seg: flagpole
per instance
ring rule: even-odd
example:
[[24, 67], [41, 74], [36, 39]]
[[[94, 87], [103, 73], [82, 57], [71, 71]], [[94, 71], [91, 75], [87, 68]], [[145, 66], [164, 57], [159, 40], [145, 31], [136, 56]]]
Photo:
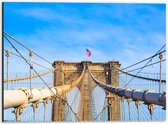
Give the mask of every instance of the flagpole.
[[85, 61], [87, 61], [87, 48], [86, 51], [86, 55], [85, 53], [86, 57]]
[[86, 62], [87, 60], [87, 53], [86, 55]]

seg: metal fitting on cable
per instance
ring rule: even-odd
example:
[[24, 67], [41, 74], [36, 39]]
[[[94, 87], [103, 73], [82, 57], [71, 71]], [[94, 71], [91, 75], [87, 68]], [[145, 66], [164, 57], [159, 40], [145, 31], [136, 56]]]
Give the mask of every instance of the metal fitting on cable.
[[43, 99], [44, 107], [44, 120], [42, 121], [45, 121], [46, 113], [46, 104], [47, 104], [49, 99], [48, 98], [44, 100]]
[[11, 112], [15, 114], [16, 120], [17, 121], [21, 121], [20, 116], [23, 112], [23, 108], [22, 107], [18, 107], [16, 108]]
[[6, 57], [10, 57], [10, 51], [6, 51]]
[[136, 102], [135, 100], [135, 104], [137, 108], [138, 110], [141, 103], [138, 99]]
[[29, 51], [30, 61], [30, 94], [29, 99], [33, 99], [32, 88], [32, 68], [33, 70], [32, 61], [33, 51], [31, 50]]
[[64, 105], [68, 102], [67, 101], [62, 99], [63, 106]]
[[50, 98], [47, 98], [43, 100], [44, 105], [46, 105], [48, 103], [49, 99]]
[[122, 98], [121, 96], [121, 100], [123, 103], [125, 99], [124, 95]]
[[159, 93], [161, 93], [161, 89], [162, 77], [162, 57], [163, 59], [162, 53], [159, 53], [160, 65], [160, 76], [159, 89]]
[[33, 55], [33, 51], [31, 49], [29, 52], [29, 56], [32, 57]]
[[13, 113], [14, 113], [16, 117], [16, 121], [20, 121], [20, 115], [22, 114], [23, 110], [23, 108], [27, 107], [28, 103], [28, 98], [29, 94], [27, 90], [27, 88], [15, 88], [13, 89], [21, 90], [25, 93], [27, 98], [25, 102], [21, 105], [15, 108], [12, 112]]
[[112, 103], [114, 99], [115, 99], [113, 94], [109, 93], [106, 97], [108, 100], [108, 106], [111, 106]]
[[110, 98], [108, 101], [108, 106], [110, 107], [112, 104], [112, 100]]
[[153, 112], [155, 108], [154, 104], [150, 104], [148, 106], [148, 110], [149, 110], [151, 117], [151, 121], [153, 118]]
[[53, 102], [56, 101], [56, 96], [52, 96], [51, 99], [51, 103], [55, 103]]
[[[33, 69], [33, 66], [31, 64], [30, 68]], [[34, 75], [34, 74], [33, 73], [33, 75]]]
[[9, 78], [9, 59], [8, 59], [10, 56], [10, 52], [8, 51], [6, 51], [7, 63], [7, 70], [6, 68], [7, 72], [7, 89], [8, 91]]
[[36, 121], [36, 111], [39, 106], [39, 102], [34, 103], [32, 104], [34, 115], [34, 121]]
[[159, 58], [162, 59], [163, 59], [163, 57], [162, 53], [159, 53]]
[[134, 88], [131, 93], [132, 102], [133, 100], [134, 102], [133, 98], [133, 94], [135, 90]]
[[119, 94], [121, 97], [125, 97], [125, 94], [126, 88], [124, 88], [120, 90]]
[[146, 101], [145, 96], [148, 91], [149, 93], [149, 90], [144, 90], [144, 92], [142, 98], [145, 103]]
[[116, 90], [115, 94], [118, 96], [121, 89], [122, 88], [116, 88]]
[[131, 101], [131, 98], [128, 98], [127, 101], [129, 105]]
[[131, 120], [130, 111], [130, 106], [131, 98], [128, 98], [127, 100], [128, 106], [129, 111], [128, 109], [129, 112], [129, 120]]
[[135, 104], [137, 108], [138, 117], [138, 121], [140, 117], [139, 113], [139, 109], [140, 105], [141, 104], [139, 100], [134, 102], [136, 103]]
[[33, 94], [30, 94], [28, 98], [29, 100], [32, 99], [33, 99]]
[[34, 113], [39, 106], [39, 102], [35, 103], [32, 104], [33, 109]]

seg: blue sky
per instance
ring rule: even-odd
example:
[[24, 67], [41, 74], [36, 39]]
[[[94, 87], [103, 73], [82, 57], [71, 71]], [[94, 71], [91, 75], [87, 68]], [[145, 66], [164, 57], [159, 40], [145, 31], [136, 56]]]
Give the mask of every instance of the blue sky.
[[[52, 62], [56, 60], [73, 61], [77, 61], [79, 62], [86, 59], [86, 48], [90, 49], [93, 55], [88, 59], [92, 61], [101, 61], [106, 62], [112, 60], [117, 60], [125, 67], [136, 62], [152, 55], [156, 52], [165, 44], [166, 38], [166, 12], [166, 8], [165, 4], [114, 4], [93, 3], [95, 4], [87, 3], [15, 3], [5, 3], [4, 12], [4, 30], [26, 45], [39, 54]], [[25, 51], [18, 46], [23, 54], [27, 55], [26, 51]], [[5, 41], [5, 48], [11, 49], [8, 43], [7, 45]], [[36, 59], [40, 63], [48, 65], [40, 60]]]
[[[13, 36], [21, 42], [39, 54], [52, 62], [56, 60], [73, 61], [79, 62], [86, 59], [86, 47], [92, 52], [91, 57], [87, 59], [96, 62], [107, 62], [113, 60], [117, 60], [125, 67], [152, 55], [156, 53], [166, 42], [166, 8], [165, 4], [103, 4], [97, 3], [92, 4], [82, 3], [78, 4], [72, 3], [5, 3], [4, 10], [4, 30]], [[22, 60], [15, 57], [10, 57], [10, 73], [15, 72], [29, 72], [29, 66]], [[33, 61], [47, 66], [51, 68], [51, 65], [34, 56], [33, 57]], [[144, 72], [159, 72], [159, 65], [145, 69]], [[28, 58], [28, 52], [14, 42], [15, 45], [24, 56]], [[4, 47], [15, 52], [5, 40]], [[46, 70], [36, 67], [36, 68], [38, 72]], [[163, 69], [165, 73], [165, 64], [163, 64]], [[159, 60], [157, 57], [153, 62]], [[3, 62], [6, 63], [6, 57]]]

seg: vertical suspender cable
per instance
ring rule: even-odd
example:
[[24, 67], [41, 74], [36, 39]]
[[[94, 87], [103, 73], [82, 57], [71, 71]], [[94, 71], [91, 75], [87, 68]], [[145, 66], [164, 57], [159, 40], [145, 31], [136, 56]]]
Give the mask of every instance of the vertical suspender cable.
[[46, 114], [46, 102], [44, 100], [44, 117], [43, 121], [45, 122]]
[[162, 81], [161, 83], [162, 75], [161, 77], [162, 73], [162, 59], [163, 57], [161, 53], [159, 54], [160, 62], [160, 76], [159, 89], [159, 93], [161, 93], [161, 87]]
[[[12, 36], [5, 32], [3, 32], [5, 38], [5, 34], [13, 40], [17, 42], [19, 44], [25, 48], [30, 51], [30, 48], [29, 48], [17, 40]], [[52, 63], [41, 56], [36, 53], [32, 51], [35, 55], [42, 59], [48, 63], [52, 65]]]
[[135, 101], [135, 106], [136, 104], [137, 109], [138, 121], [140, 119], [139, 114], [140, 101]]
[[8, 91], [9, 79], [9, 62], [10, 52], [8, 51], [6, 51], [7, 63], [7, 89]]
[[121, 108], [121, 120], [123, 121], [124, 120], [123, 117], [123, 109], [124, 111], [123, 106], [123, 102], [121, 97], [120, 96], [121, 100], [120, 102]]
[[30, 94], [29, 99], [32, 99], [33, 98], [32, 93], [32, 67], [33, 69], [32, 62], [32, 57], [33, 53], [30, 49], [29, 53], [30, 61]]
[[124, 98], [122, 98], [123, 106], [123, 118], [125, 122], [125, 109], [124, 102]]
[[129, 116], [129, 120], [131, 120], [130, 115], [130, 103], [131, 99], [129, 97], [127, 100], [128, 106]]

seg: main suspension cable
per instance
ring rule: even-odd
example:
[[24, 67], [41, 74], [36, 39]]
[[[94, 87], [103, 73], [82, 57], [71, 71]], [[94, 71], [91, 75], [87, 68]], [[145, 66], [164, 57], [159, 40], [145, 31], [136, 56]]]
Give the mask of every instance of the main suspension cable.
[[[145, 77], [139, 76], [136, 74], [136, 75], [123, 71], [118, 68], [114, 66], [113, 65], [114, 68], [123, 73], [130, 76], [142, 79], [153, 81], [159, 82], [160, 80], [161, 79], [157, 79]], [[161, 82], [166, 83], [166, 80], [161, 80]], [[127, 84], [128, 84], [128, 83], [127, 82]]]
[[[26, 62], [34, 71], [39, 77], [48, 88], [51, 92], [55, 95], [55, 94], [50, 88], [47, 84], [37, 72], [30, 64], [25, 58], [17, 49], [5, 35], [4, 36], [5, 38], [11, 45], [15, 50], [21, 57], [21, 58], [25, 60]], [[68, 103], [68, 102], [61, 98], [57, 96], [59, 98], [63, 101], [66, 102], [66, 103], [74, 114], [77, 118], [79, 121], [79, 118], [73, 110], [72, 108]], [[20, 42], [19, 41], [19, 43], [20, 43]], [[26, 46], [25, 45], [25, 47], [26, 47]], [[52, 64], [52, 63], [51, 62], [51, 64]]]

